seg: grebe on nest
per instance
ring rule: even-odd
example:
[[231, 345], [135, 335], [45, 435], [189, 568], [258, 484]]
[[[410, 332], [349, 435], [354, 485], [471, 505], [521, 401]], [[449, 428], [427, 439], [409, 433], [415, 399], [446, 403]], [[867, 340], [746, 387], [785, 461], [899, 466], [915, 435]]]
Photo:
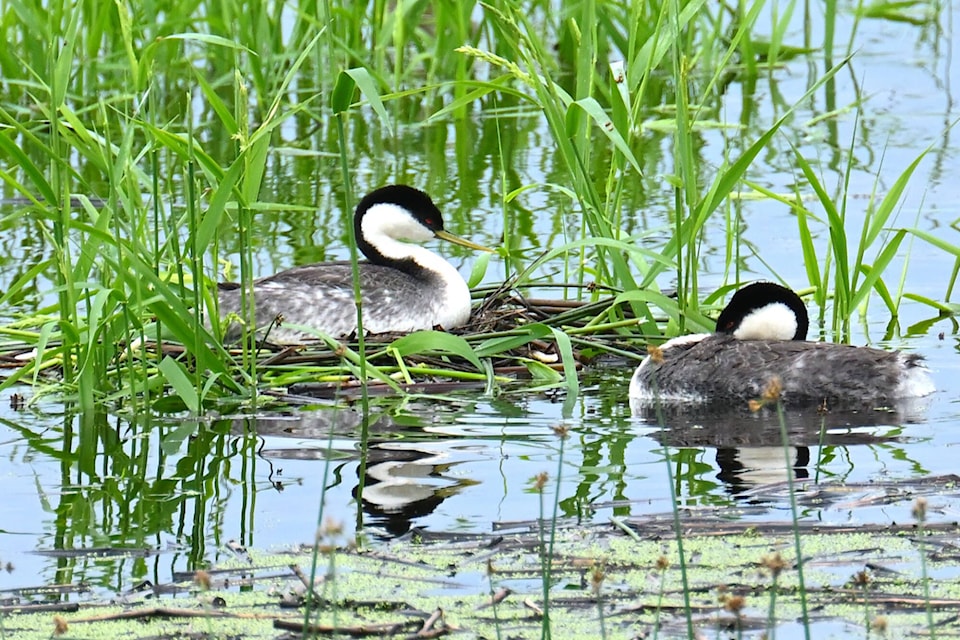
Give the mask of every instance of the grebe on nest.
[[875, 406], [932, 394], [936, 388], [920, 355], [850, 345], [807, 341], [808, 317], [803, 301], [792, 290], [773, 283], [763, 282], [749, 285], [737, 291], [719, 317], [716, 333], [685, 336], [670, 340], [641, 362], [633, 374], [629, 389], [631, 404], [646, 407], [657, 402], [744, 404], [760, 397], [773, 378], [780, 380], [779, 398], [785, 405]]
[[[401, 241], [423, 242], [437, 237], [475, 250], [494, 251], [444, 231], [441, 212], [426, 193], [405, 185], [390, 185], [367, 194], [358, 204], [354, 218], [356, 245], [368, 261], [359, 263], [359, 271], [364, 331], [369, 333], [408, 332], [440, 326], [449, 329], [462, 325], [469, 319], [471, 304], [470, 288], [454, 266], [426, 248]], [[303, 342], [318, 337], [291, 324], [336, 337], [349, 335], [357, 330], [352, 273], [350, 261], [336, 261], [295, 267], [254, 281], [253, 288], [256, 327], [261, 330], [271, 325], [279, 314], [283, 321], [269, 330], [268, 341], [279, 344]], [[241, 284], [221, 283], [218, 288], [220, 315], [241, 314]], [[241, 334], [241, 325], [234, 321], [225, 330], [225, 340], [236, 340]]]

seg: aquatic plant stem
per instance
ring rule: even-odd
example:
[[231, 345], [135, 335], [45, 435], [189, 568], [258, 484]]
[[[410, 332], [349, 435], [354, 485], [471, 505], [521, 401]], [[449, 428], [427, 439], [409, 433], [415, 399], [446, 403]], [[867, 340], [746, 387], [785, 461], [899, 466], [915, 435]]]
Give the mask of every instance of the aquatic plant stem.
[[767, 640], [775, 640], [776, 634], [776, 611], [775, 606], [777, 597], [778, 583], [777, 577], [775, 575], [770, 586], [770, 599], [767, 614], [767, 625], [766, 636]]
[[926, 535], [924, 524], [926, 519], [927, 501], [924, 497], [916, 498], [912, 511], [912, 515], [917, 522], [917, 532], [919, 544], [919, 556], [921, 568], [921, 578], [923, 587], [927, 624], [931, 640], [936, 640], [936, 626], [934, 625], [930, 592], [930, 577], [928, 573], [926, 558], [926, 554], [924, 548], [923, 539]]
[[[198, 202], [196, 191], [196, 163], [194, 155], [194, 145], [195, 137], [193, 127], [194, 116], [191, 104], [188, 100], [187, 107], [187, 137], [188, 143], [187, 176], [185, 187], [186, 192], [185, 197], [189, 227], [194, 230], [199, 227]], [[195, 312], [198, 318], [202, 310], [201, 298], [201, 289], [203, 285], [202, 272], [202, 256], [198, 253], [196, 233], [192, 233], [187, 249], [191, 276], [194, 285], [192, 289], [192, 301]], [[202, 413], [202, 399], [204, 380], [204, 372], [195, 363], [192, 368], [194, 387], [199, 400], [194, 408], [198, 413]], [[199, 353], [203, 337], [199, 332], [194, 332], [194, 340], [193, 345], [194, 353]], [[178, 267], [180, 271], [180, 282], [184, 282], [182, 267]], [[255, 384], [252, 391], [255, 405], [256, 391]], [[177, 262], [178, 266], [182, 264], [182, 260]]]
[[[311, 557], [311, 570], [309, 576], [309, 585], [307, 585], [304, 610], [304, 628], [308, 628], [311, 612], [319, 609], [315, 600], [316, 593], [314, 587], [316, 580], [318, 567], [320, 530], [324, 521], [325, 502], [326, 492], [320, 492], [316, 530]], [[331, 421], [326, 444], [328, 454], [325, 458], [322, 476], [322, 486], [326, 488], [330, 470], [330, 466], [333, 456], [329, 454], [334, 450], [332, 445], [335, 421]]]
[[551, 638], [551, 631], [549, 623], [549, 614], [548, 600], [551, 583], [551, 575], [556, 533], [556, 526], [559, 510], [562, 474], [564, 460], [565, 444], [567, 433], [567, 427], [559, 426], [553, 429], [560, 439], [560, 445], [558, 457], [553, 508], [551, 519], [550, 536], [546, 559], [546, 570], [544, 582], [544, 618], [545, 624], [543, 638]]
[[[674, 532], [677, 546], [683, 593], [685, 618], [687, 630], [687, 638], [695, 638], [692, 616], [692, 605], [690, 595], [689, 581], [686, 569], [686, 562], [684, 550], [677, 495], [674, 491], [674, 476], [668, 446], [664, 445], [662, 449], [668, 478], [667, 483], [672, 493], [671, 497]], [[663, 411], [663, 407], [660, 401], [659, 390], [655, 374], [650, 381], [655, 399], [655, 408], [658, 425], [664, 425], [665, 421]], [[651, 357], [662, 357], [662, 353], [651, 353]]]
[[499, 614], [499, 603], [494, 586], [494, 580], [493, 578], [495, 571], [492, 560], [488, 560], [487, 569], [487, 574], [491, 604], [493, 610], [494, 624], [495, 627], [497, 640], [502, 640], [502, 635]]
[[791, 510], [798, 583], [799, 596], [801, 607], [801, 617], [805, 640], [810, 640], [810, 621], [807, 602], [803, 566], [803, 560], [798, 521], [798, 515], [795, 491], [795, 485], [793, 480], [794, 470], [794, 464], [789, 454], [790, 448], [782, 402], [777, 398], [776, 407], [786, 467], [787, 484]]
[[[366, 349], [362, 313], [363, 306], [359, 272], [359, 258], [356, 243], [354, 224], [347, 224], [348, 246], [350, 250], [350, 258], [354, 299], [357, 311], [357, 334], [359, 361], [364, 409], [367, 405], [366, 372]], [[336, 115], [337, 131], [340, 144], [340, 160], [344, 194], [344, 211], [352, 210], [353, 202], [349, 166], [346, 151], [347, 142], [343, 120], [344, 116], [344, 111], [338, 111]]]
[[544, 526], [546, 522], [544, 504], [544, 491], [548, 474], [544, 472], [537, 476], [536, 480], [539, 508], [538, 529], [539, 529], [542, 595], [543, 599], [543, 614], [541, 620], [541, 640], [550, 639], [549, 601], [550, 577], [552, 561], [545, 542]]
[[[367, 380], [367, 367], [366, 348], [362, 314], [363, 310], [362, 293], [360, 285], [359, 260], [353, 221], [347, 224], [353, 291], [357, 314], [357, 329], [359, 378], [361, 387], [360, 458], [356, 496], [356, 531], [358, 545], [363, 525], [362, 497], [366, 478], [367, 453], [369, 442], [369, 398]], [[344, 194], [344, 212], [352, 211], [353, 199], [349, 167], [346, 149], [348, 144], [343, 120], [353, 94], [354, 81], [348, 74], [341, 72], [333, 93], [332, 104], [335, 114], [340, 153], [340, 163]], [[346, 85], [349, 89], [343, 88], [341, 84]]]

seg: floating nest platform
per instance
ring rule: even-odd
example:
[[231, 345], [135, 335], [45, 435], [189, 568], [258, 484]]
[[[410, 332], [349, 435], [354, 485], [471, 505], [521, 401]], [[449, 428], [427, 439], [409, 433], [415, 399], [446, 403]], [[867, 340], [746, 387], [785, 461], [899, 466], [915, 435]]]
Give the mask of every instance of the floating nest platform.
[[[627, 305], [618, 305], [611, 295], [591, 301], [526, 297], [516, 290], [503, 288], [488, 291], [480, 304], [475, 307], [468, 323], [444, 334], [460, 338], [458, 349], [451, 349], [439, 335], [428, 337], [413, 352], [401, 354], [391, 347], [406, 334], [370, 334], [365, 339], [366, 366], [385, 374], [368, 377], [367, 393], [390, 394], [400, 392], [435, 393], [536, 378], [538, 383], [560, 385], [569, 373], [608, 357], [612, 363], [637, 362], [645, 355], [645, 338], [638, 333], [638, 322]], [[360, 385], [357, 368], [359, 343], [354, 335], [342, 340], [291, 345], [270, 345], [267, 331], [267, 341], [256, 344], [252, 352], [263, 389], [285, 388], [295, 394], [322, 398], [342, 394], [352, 395]], [[189, 365], [189, 348], [179, 343], [146, 341], [132, 345], [142, 361], [170, 356]], [[36, 347], [24, 340], [0, 343], [0, 368], [21, 368], [37, 358]], [[55, 361], [44, 364], [40, 378], [51, 383], [59, 379], [63, 368]], [[120, 370], [129, 359], [130, 348], [118, 349], [115, 365]], [[239, 363], [243, 357], [243, 349], [234, 346], [227, 350]], [[46, 348], [60, 346], [51, 341]]]

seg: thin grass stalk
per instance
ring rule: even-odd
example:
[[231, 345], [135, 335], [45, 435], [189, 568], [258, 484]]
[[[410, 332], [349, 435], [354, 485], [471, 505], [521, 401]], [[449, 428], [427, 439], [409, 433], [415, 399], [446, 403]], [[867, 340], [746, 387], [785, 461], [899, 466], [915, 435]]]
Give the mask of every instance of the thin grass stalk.
[[[311, 611], [316, 611], [319, 617], [319, 603], [315, 601], [315, 587], [319, 563], [319, 536], [324, 520], [325, 503], [326, 491], [321, 491], [319, 499], [316, 534], [311, 555], [311, 568], [306, 593], [304, 609], [304, 628], [308, 628]], [[334, 423], [332, 420], [328, 434], [327, 445], [322, 475], [322, 487], [326, 487], [329, 475], [333, 449], [332, 444], [334, 432]]]
[[[697, 201], [697, 173], [693, 164], [694, 153], [690, 134], [691, 122], [689, 105], [687, 63], [684, 50], [680, 45], [683, 33], [679, 15], [681, 10], [678, 0], [674, 0], [670, 2], [673, 31], [673, 76], [675, 87], [676, 131], [674, 138], [674, 153], [679, 162], [678, 173], [680, 185], [674, 187], [674, 224], [676, 237], [682, 240], [684, 223], [690, 217], [688, 208]], [[696, 244], [699, 233], [690, 233], [685, 245], [678, 240], [676, 261], [678, 291], [677, 298], [680, 309], [679, 334], [685, 333], [685, 311], [688, 303], [696, 298]]]
[[924, 548], [924, 543], [923, 538], [926, 536], [925, 525], [927, 506], [927, 500], [923, 496], [915, 500], [912, 510], [912, 514], [917, 523], [917, 533], [919, 544], [919, 556], [921, 568], [921, 576], [925, 605], [926, 618], [928, 630], [931, 640], [935, 640], [937, 627], [934, 623], [930, 591], [930, 577], [928, 572], [926, 554]]
[[[574, 190], [582, 208], [590, 237], [614, 238], [614, 234], [603, 213], [605, 208], [588, 169], [585, 165], [581, 150], [577, 148], [576, 143], [567, 133], [567, 114], [576, 111], [571, 99], [549, 76], [550, 65], [547, 58], [546, 47], [533, 41], [533, 30], [527, 16], [509, 5], [499, 7], [510, 15], [499, 14], [501, 18], [510, 19], [496, 21], [503, 43], [510, 46], [517, 57], [522, 60], [529, 72], [523, 79], [536, 91], [537, 102], [542, 109], [561, 156], [575, 184]], [[625, 288], [635, 288], [635, 283], [623, 255], [618, 252], [603, 251], [597, 261], [598, 279], [605, 282], [612, 281], [610, 269], [616, 276], [616, 280]]]
[[502, 640], [502, 636], [501, 625], [499, 615], [499, 600], [496, 596], [493, 577], [496, 570], [491, 559], [487, 559], [487, 574], [491, 604], [493, 611], [494, 622], [497, 640]]
[[605, 571], [601, 566], [595, 565], [592, 570], [591, 578], [591, 582], [595, 593], [596, 599], [598, 617], [600, 622], [601, 640], [606, 640], [607, 636], [602, 594], [602, 584], [605, 577]]
[[866, 636], [869, 637], [871, 628], [870, 613], [870, 604], [868, 598], [870, 578], [868, 571], [865, 569], [854, 575], [854, 581], [855, 585], [859, 585], [861, 589], [861, 595], [863, 607], [864, 621], [864, 625]]
[[[193, 117], [192, 101], [187, 100], [187, 129], [188, 151], [186, 189], [185, 199], [187, 210], [190, 242], [187, 246], [187, 257], [191, 274], [193, 306], [198, 318], [202, 308], [201, 293], [203, 278], [201, 258], [198, 253], [196, 229], [199, 225], [199, 218], [197, 210], [199, 205], [196, 190], [196, 176], [195, 171]], [[197, 409], [202, 411], [203, 371], [194, 362], [193, 371], [193, 379], [195, 390], [200, 400], [197, 404]], [[199, 353], [201, 348], [202, 336], [199, 331], [194, 331], [193, 353]], [[181, 284], [184, 283], [181, 259], [177, 261]], [[174, 226], [171, 232], [176, 235], [180, 231]]]
[[509, 281], [513, 276], [512, 272], [511, 249], [515, 246], [512, 234], [513, 226], [510, 222], [508, 204], [512, 199], [511, 194], [507, 194], [507, 169], [503, 160], [505, 156], [501, 128], [501, 123], [498, 97], [495, 92], [492, 96], [494, 108], [494, 116], [499, 163], [499, 176], [501, 188], [501, 215], [503, 235], [503, 245], [505, 249], [501, 254], [504, 267], [504, 280]]
[[346, 151], [347, 140], [344, 128], [344, 111], [338, 111], [335, 115], [340, 152], [340, 163], [344, 194], [344, 211], [349, 221], [347, 225], [353, 290], [356, 309], [358, 350], [364, 410], [366, 414], [367, 406], [366, 383], [366, 348], [362, 313], [363, 307], [362, 294], [360, 285], [359, 260], [354, 227], [350, 214], [353, 204], [353, 197], [351, 185], [351, 179]]
[[[546, 640], [551, 637], [550, 614], [550, 589], [552, 561], [546, 541], [545, 527], [546, 519], [544, 504], [544, 493], [548, 475], [545, 471], [536, 477], [536, 487], [538, 495], [539, 513], [538, 523], [541, 570], [541, 580], [543, 604], [543, 614], [541, 618], [541, 640]], [[552, 523], [551, 529], [555, 528], [555, 519]]]
[[[151, 174], [150, 189], [152, 205], [151, 210], [152, 214], [150, 239], [152, 243], [148, 255], [150, 257], [149, 264], [154, 275], [159, 275], [161, 263], [161, 205], [160, 172], [160, 150], [155, 142], [150, 147], [148, 154], [148, 160]], [[147, 103], [148, 107], [146, 118], [151, 125], [158, 128], [159, 100], [154, 84], [147, 91]], [[154, 341], [158, 345], [162, 343], [163, 322], [159, 317], [155, 325]], [[161, 350], [157, 349], [154, 366], [158, 366], [161, 359]], [[149, 366], [145, 359], [144, 367]], [[140, 283], [138, 278], [138, 289]]]
[[770, 585], [770, 598], [767, 611], [766, 632], [765, 636], [767, 640], [775, 640], [776, 636], [777, 619], [775, 606], [778, 593], [778, 574], [775, 574]]
[[[59, 158], [69, 157], [69, 148], [62, 142], [60, 130], [60, 112], [65, 103], [70, 63], [77, 33], [77, 10], [69, 13], [67, 30], [62, 45], [57, 34], [51, 34], [51, 39], [48, 43], [48, 70], [50, 102], [48, 116], [50, 120], [50, 186], [58, 201], [47, 202], [46, 207], [56, 207], [53, 230], [58, 267], [56, 271], [60, 319], [64, 326], [78, 327], [77, 306], [73, 277], [72, 260], [69, 243], [72, 223], [69, 172], [66, 166]], [[80, 361], [79, 345], [74, 341], [73, 332], [67, 331], [63, 333], [63, 378], [67, 386], [73, 385], [78, 373], [75, 369], [75, 363]], [[93, 408], [81, 401], [81, 408], [84, 412]]]
[[[591, 0], [583, 0], [577, 4], [580, 12], [579, 24], [574, 18], [567, 22], [575, 32], [577, 47], [575, 78], [576, 85], [574, 99], [579, 100], [591, 97], [594, 81], [594, 71], [596, 67], [596, 34], [597, 24], [595, 3]], [[576, 121], [576, 130], [571, 133], [581, 166], [590, 168], [592, 145], [590, 139], [590, 119], [581, 111]], [[602, 209], [594, 212], [598, 215], [606, 217], [606, 211]], [[582, 264], [578, 272], [581, 276], [584, 272]], [[581, 229], [587, 229], [587, 224], [581, 223]], [[585, 209], [581, 213], [582, 217], [588, 214]], [[611, 225], [611, 232], [616, 233]], [[570, 120], [569, 116], [567, 120], [569, 126]]]
[[[674, 483], [674, 475], [670, 458], [669, 447], [665, 444], [663, 448], [665, 465], [667, 472], [667, 483], [672, 493], [671, 497], [674, 531], [678, 552], [684, 603], [685, 620], [688, 639], [696, 638], [693, 625], [693, 614], [683, 541], [679, 512], [678, 499]], [[655, 411], [658, 425], [665, 425], [663, 406], [660, 399], [656, 374], [651, 379], [652, 390], [655, 400]], [[662, 354], [657, 350], [649, 355], [653, 358], [662, 358]]]
[[[248, 329], [241, 342], [241, 363], [251, 382], [249, 390], [251, 402], [255, 408], [258, 399], [257, 374], [256, 302], [254, 293], [253, 260], [253, 245], [251, 233], [253, 226], [252, 214], [245, 201], [237, 202], [237, 207], [240, 271], [240, 307], [244, 324]], [[249, 118], [247, 113], [248, 91], [244, 80], [237, 75], [234, 80], [235, 121], [238, 129], [237, 136], [238, 146], [250, 144]], [[244, 165], [245, 178], [249, 169], [250, 155], [244, 154]]]
[[[665, 579], [666, 571], [669, 566], [669, 562], [665, 556], [660, 556], [657, 561], [656, 567], [660, 574], [660, 581], [658, 591], [656, 608], [654, 614], [654, 623], [653, 640], [657, 640], [659, 636], [660, 626], [660, 616], [662, 612], [662, 608], [665, 591]], [[691, 637], [688, 628], [688, 638]]]
[[367, 455], [369, 443], [369, 400], [367, 380], [367, 356], [362, 314], [363, 308], [362, 294], [360, 284], [359, 260], [353, 221], [351, 215], [353, 199], [351, 178], [346, 150], [348, 142], [345, 132], [344, 121], [354, 91], [355, 81], [347, 74], [341, 71], [331, 98], [331, 104], [336, 122], [340, 153], [340, 165], [344, 191], [344, 211], [348, 220], [347, 228], [354, 299], [356, 307], [359, 375], [361, 388], [361, 403], [360, 466], [358, 473], [356, 529], [358, 536], [363, 527], [362, 495], [365, 486]]
[[788, 493], [790, 500], [794, 546], [798, 579], [798, 588], [801, 607], [801, 617], [805, 640], [810, 640], [810, 621], [807, 601], [803, 566], [804, 562], [802, 554], [795, 489], [793, 478], [794, 472], [794, 463], [791, 459], [789, 453], [790, 449], [783, 406], [780, 400], [778, 388], [776, 395], [776, 407], [787, 474]]
[[[119, 209], [118, 192], [121, 188], [121, 182], [124, 171], [123, 166], [129, 162], [134, 129], [128, 116], [122, 143], [115, 162], [107, 162], [110, 169], [109, 182], [111, 186], [108, 202], [108, 209], [112, 212], [113, 232], [113, 249], [116, 253], [118, 264], [125, 264], [125, 245], [120, 240], [123, 232], [120, 217], [116, 213]], [[147, 384], [148, 374], [145, 361], [141, 356], [142, 350], [133, 351], [133, 342], [127, 334], [124, 347], [127, 366], [117, 368], [117, 388], [123, 388], [124, 377], [131, 391], [127, 399], [131, 402], [130, 409], [134, 415], [138, 415], [140, 399], [147, 397]], [[138, 342], [143, 345], [146, 336], [139, 320], [134, 318], [130, 304], [122, 304], [121, 312], [124, 326], [136, 329]], [[134, 288], [124, 295], [122, 281], [117, 277], [115, 284], [119, 294], [128, 300], [132, 299], [137, 310], [141, 307], [142, 295], [138, 279]], [[144, 240], [139, 225], [141, 209], [137, 208], [135, 216], [132, 210], [128, 222], [128, 235], [139, 244]], [[107, 137], [107, 149], [112, 147]], [[102, 117], [106, 122], [106, 114], [103, 110]]]

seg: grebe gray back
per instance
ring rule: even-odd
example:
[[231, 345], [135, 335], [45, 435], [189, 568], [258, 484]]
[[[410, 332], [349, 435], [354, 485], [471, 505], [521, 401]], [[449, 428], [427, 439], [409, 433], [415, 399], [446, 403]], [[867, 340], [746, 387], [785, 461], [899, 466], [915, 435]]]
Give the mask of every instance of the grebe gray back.
[[[463, 324], [469, 319], [471, 300], [469, 288], [459, 272], [445, 259], [423, 247], [402, 241], [424, 242], [437, 237], [475, 250], [493, 251], [444, 231], [442, 214], [426, 193], [405, 185], [389, 185], [371, 192], [359, 202], [354, 217], [356, 246], [368, 260], [359, 265], [364, 330], [369, 333], [408, 332], [440, 326], [448, 330]], [[294, 325], [337, 337], [349, 335], [357, 329], [351, 265], [347, 260], [299, 266], [256, 280], [253, 287], [256, 326], [259, 331], [269, 327], [280, 314], [283, 323], [270, 329], [268, 341], [280, 344], [302, 342], [317, 336]], [[220, 316], [240, 315], [241, 284], [221, 282], [219, 289]], [[225, 340], [236, 340], [241, 334], [240, 322], [231, 322], [225, 329]]]
[[825, 403], [827, 407], [877, 406], [903, 399], [923, 397], [934, 392], [935, 387], [921, 356], [867, 347], [807, 341], [808, 317], [801, 299], [790, 289], [771, 283], [755, 283], [738, 290], [719, 317], [716, 333], [685, 336], [668, 341], [638, 366], [631, 380], [629, 392], [632, 405], [648, 405], [656, 402], [727, 403], [746, 405], [750, 400], [760, 398], [771, 379], [778, 378], [781, 385], [780, 400], [788, 405], [809, 405]]

